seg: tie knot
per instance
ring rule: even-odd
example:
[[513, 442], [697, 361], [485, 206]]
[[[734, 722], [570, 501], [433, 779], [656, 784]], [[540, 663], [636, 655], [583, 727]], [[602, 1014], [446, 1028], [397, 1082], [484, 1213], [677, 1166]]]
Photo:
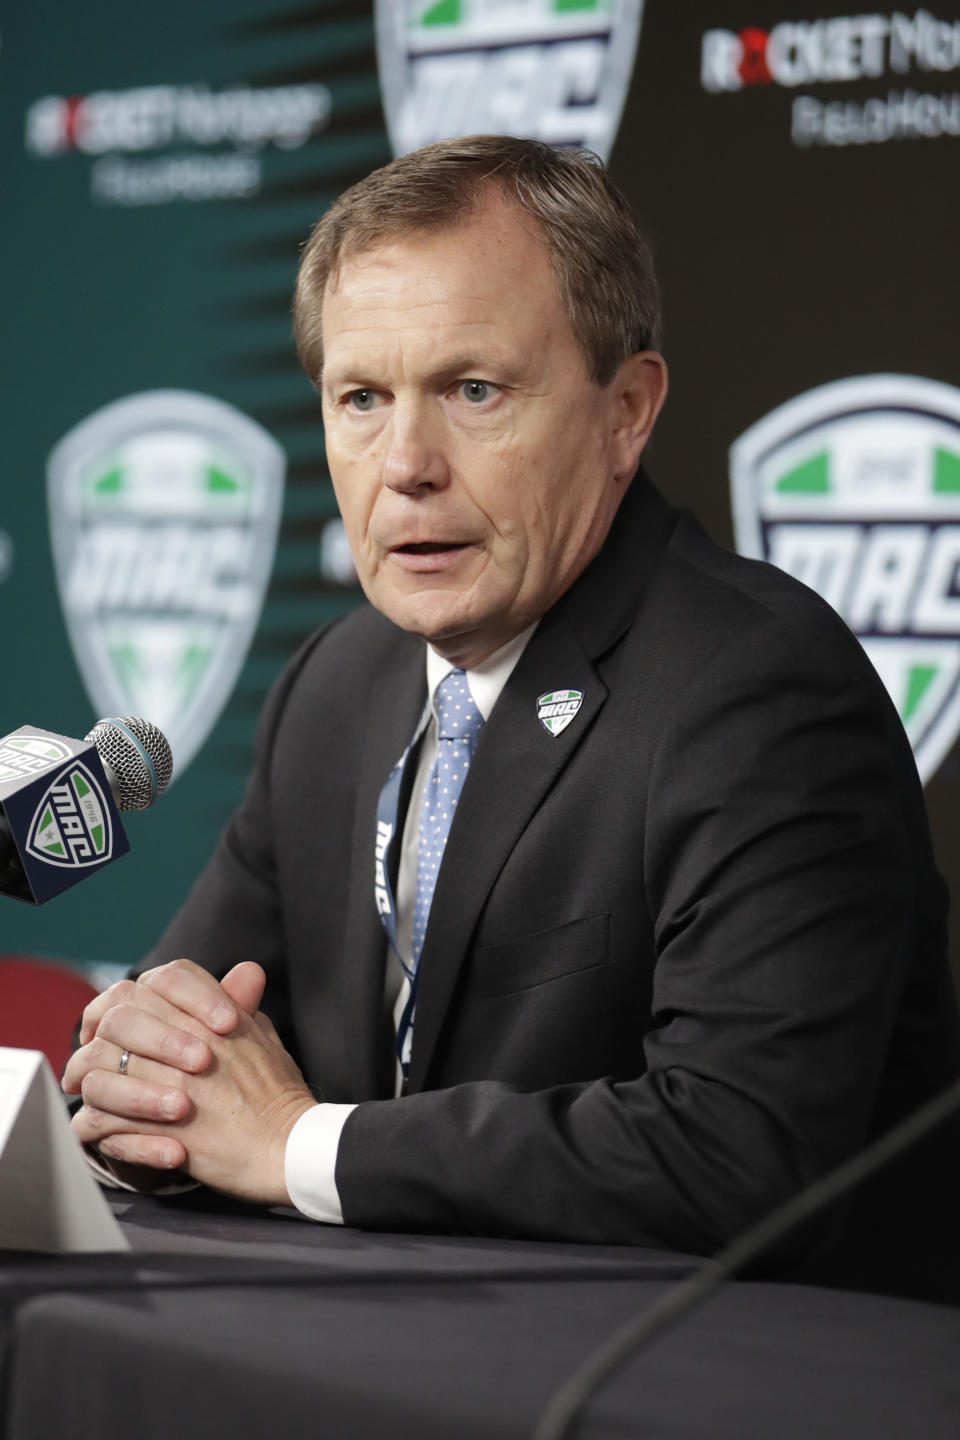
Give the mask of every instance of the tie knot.
[[443, 740], [457, 740], [469, 742], [472, 751], [484, 720], [471, 695], [465, 672], [455, 668], [439, 685], [434, 695], [434, 706], [437, 719], [438, 737]]

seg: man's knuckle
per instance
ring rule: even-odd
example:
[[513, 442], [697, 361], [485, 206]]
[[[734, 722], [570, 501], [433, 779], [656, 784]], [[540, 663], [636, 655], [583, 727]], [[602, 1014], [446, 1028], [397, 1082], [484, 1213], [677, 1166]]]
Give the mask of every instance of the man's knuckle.
[[99, 1034], [86, 1046], [86, 1056], [88, 1064], [91, 1069], [103, 1068], [103, 1063], [107, 1060], [111, 1047], [110, 1042]]
[[119, 1001], [105, 1011], [98, 1029], [98, 1035], [108, 1039], [122, 1032], [129, 1023], [131, 1017], [136, 1011], [136, 1007], [125, 1001]]
[[162, 1119], [166, 1118], [160, 1108], [160, 1098], [152, 1088], [137, 1095], [134, 1102], [136, 1113], [140, 1119]]
[[85, 1103], [82, 1113], [82, 1121], [85, 1131], [89, 1134], [96, 1136], [106, 1132], [108, 1120], [106, 1113], [88, 1103], [85, 1096]]
[[182, 1060], [186, 1042], [182, 1034], [174, 1029], [166, 1029], [161, 1035], [158, 1047], [159, 1054], [158, 1058], [164, 1062], [176, 1066]]
[[94, 1026], [98, 1021], [102, 1008], [103, 1000], [103, 996], [97, 996], [94, 1000], [90, 1001], [84, 1008], [81, 1024], [83, 1028]]

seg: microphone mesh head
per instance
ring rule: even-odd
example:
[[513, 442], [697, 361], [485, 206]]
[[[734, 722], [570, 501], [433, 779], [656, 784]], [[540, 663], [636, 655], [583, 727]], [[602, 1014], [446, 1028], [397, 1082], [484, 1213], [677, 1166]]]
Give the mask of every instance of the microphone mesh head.
[[95, 744], [101, 759], [113, 770], [119, 791], [118, 808], [123, 811], [147, 808], [166, 787], [172, 775], [173, 761], [169, 744], [159, 727], [139, 717], [118, 717], [99, 720], [85, 738]]

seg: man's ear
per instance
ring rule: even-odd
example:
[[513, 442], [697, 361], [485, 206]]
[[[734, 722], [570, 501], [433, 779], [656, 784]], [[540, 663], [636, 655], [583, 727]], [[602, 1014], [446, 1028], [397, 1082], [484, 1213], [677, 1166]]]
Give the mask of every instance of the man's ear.
[[628, 481], [632, 477], [666, 397], [668, 385], [667, 367], [663, 357], [655, 351], [642, 351], [627, 357], [610, 386], [614, 405], [613, 456], [615, 479]]

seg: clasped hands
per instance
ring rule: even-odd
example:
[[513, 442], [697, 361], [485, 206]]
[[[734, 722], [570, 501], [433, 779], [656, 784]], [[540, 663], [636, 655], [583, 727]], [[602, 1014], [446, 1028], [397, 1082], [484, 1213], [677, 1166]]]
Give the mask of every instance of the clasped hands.
[[[137, 982], [122, 980], [98, 996], [85, 1010], [80, 1033], [81, 1046], [70, 1059], [61, 1081], [64, 1092], [82, 1095], [83, 1105], [72, 1118], [73, 1129], [83, 1144], [94, 1144], [108, 1162], [150, 1167], [155, 1174], [183, 1168], [190, 1177], [239, 1198], [269, 1204], [290, 1204], [284, 1177], [285, 1142], [296, 1120], [317, 1102], [268, 1018], [258, 1011], [266, 976], [255, 962], [241, 962], [219, 981], [190, 961], [181, 959], [145, 972]], [[125, 1074], [119, 1071], [123, 1051], [130, 1052]]]

